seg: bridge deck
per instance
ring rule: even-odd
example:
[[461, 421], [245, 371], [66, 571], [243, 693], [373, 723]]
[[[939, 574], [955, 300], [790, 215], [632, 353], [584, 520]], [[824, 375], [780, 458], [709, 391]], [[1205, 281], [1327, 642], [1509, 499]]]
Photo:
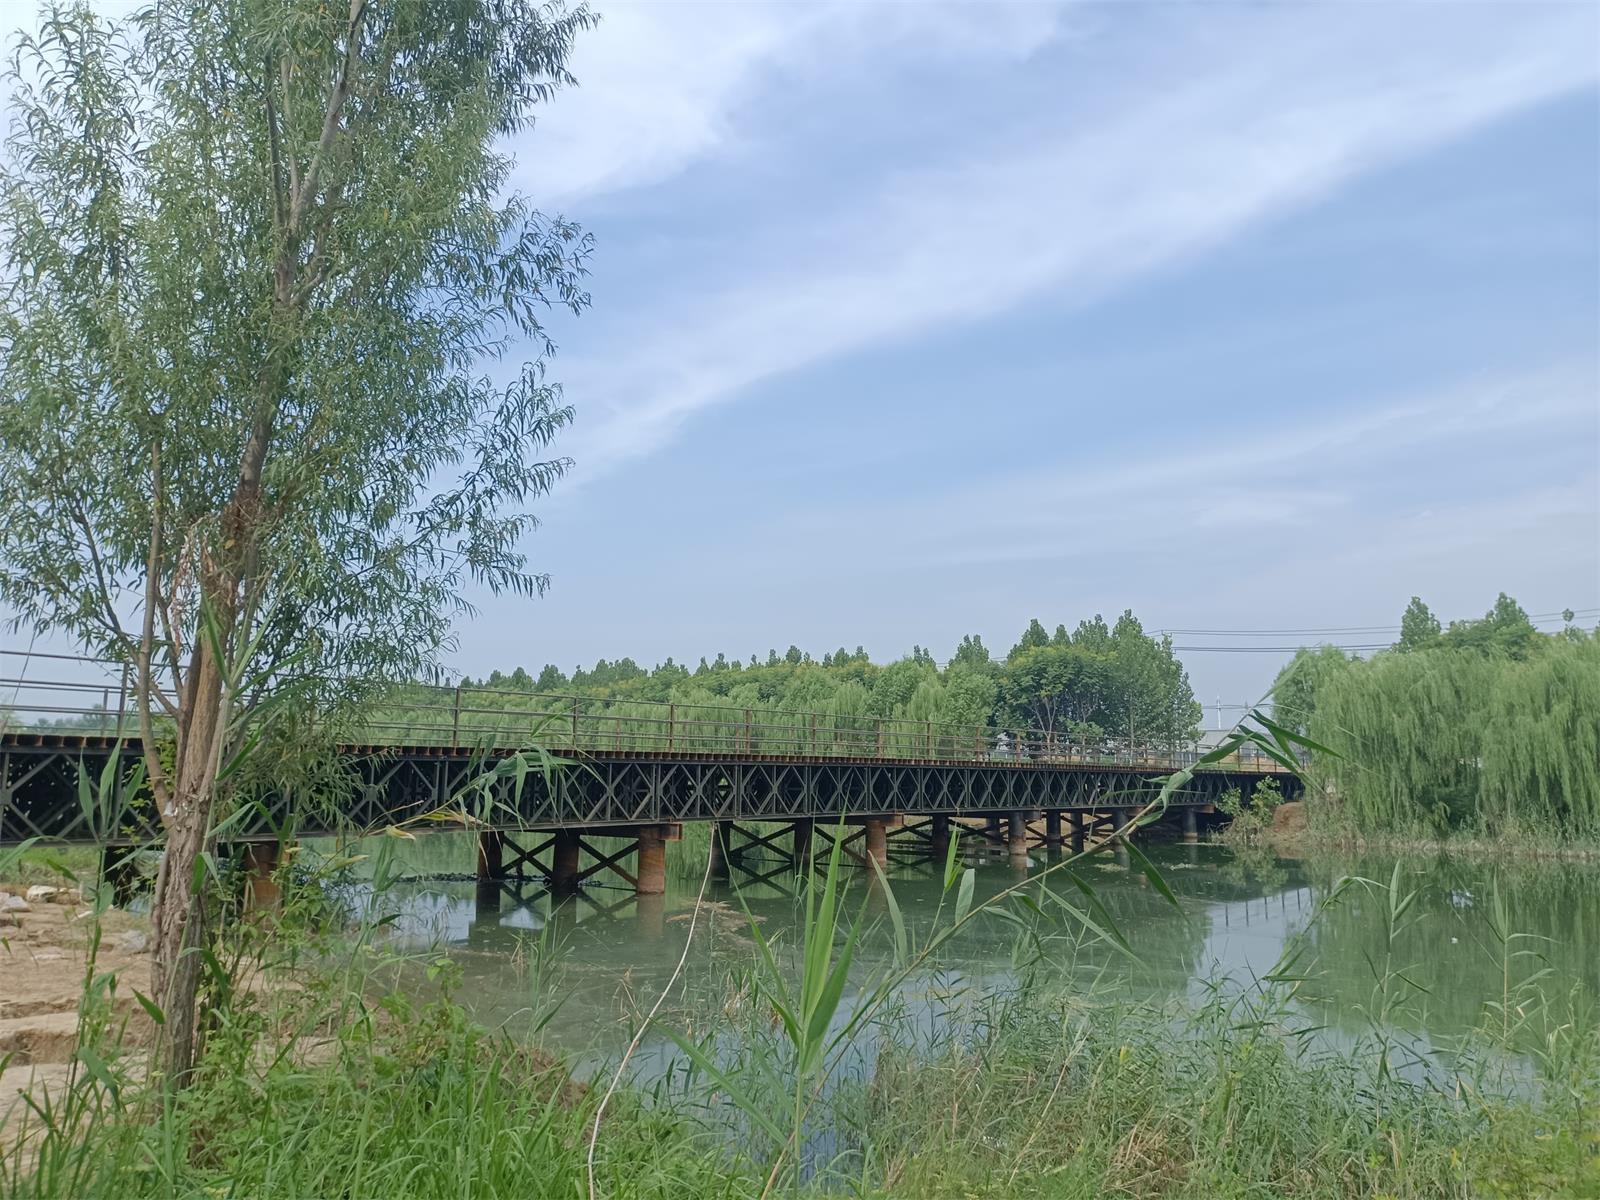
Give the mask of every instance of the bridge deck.
[[[423, 823], [436, 828], [440, 814], [453, 811], [476, 828], [506, 830], [624, 827], [692, 821], [824, 821], [896, 814], [975, 816], [1014, 812], [1092, 810], [1131, 806], [1148, 799], [1160, 778], [1194, 763], [1194, 756], [1132, 752], [1101, 756], [1067, 747], [1018, 753], [976, 751], [969, 758], [829, 753], [564, 747], [558, 742], [545, 748], [570, 764], [550, 774], [534, 769], [520, 778], [510, 768], [518, 749], [440, 744], [344, 747], [349, 785], [333, 803], [281, 795], [261, 796], [229, 835], [239, 840], [270, 837], [291, 828], [304, 835]], [[113, 754], [132, 765], [141, 753], [138, 741], [95, 732], [21, 731], [0, 735], [0, 845], [32, 838], [106, 845], [142, 842], [160, 836], [159, 823], [147, 798], [137, 798], [113, 816], [98, 809], [85, 813], [79, 797], [80, 772], [97, 782]], [[1201, 767], [1172, 801], [1179, 806], [1212, 805], [1229, 787], [1250, 788], [1262, 776], [1278, 777], [1285, 792], [1295, 792], [1298, 779], [1269, 759], [1235, 756]]]

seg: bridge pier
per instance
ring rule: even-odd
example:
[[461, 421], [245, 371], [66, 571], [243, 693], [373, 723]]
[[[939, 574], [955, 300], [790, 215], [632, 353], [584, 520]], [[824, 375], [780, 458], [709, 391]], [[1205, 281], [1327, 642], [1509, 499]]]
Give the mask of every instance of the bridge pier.
[[550, 885], [552, 892], [558, 895], [573, 894], [578, 888], [581, 844], [579, 832], [569, 829], [559, 829], [554, 832], [552, 843], [552, 862]]
[[1045, 843], [1047, 855], [1051, 857], [1059, 857], [1063, 845], [1062, 832], [1062, 813], [1056, 809], [1048, 809], [1045, 814]]
[[793, 866], [803, 869], [811, 861], [814, 821], [810, 819], [795, 820], [791, 828], [792, 834], [791, 861]]
[[107, 846], [102, 849], [100, 877], [103, 885], [109, 888], [113, 905], [117, 907], [126, 907], [132, 900], [139, 889], [140, 878], [135, 859], [136, 849], [129, 846]]
[[281, 890], [275, 878], [281, 857], [281, 846], [277, 841], [246, 843], [242, 857], [245, 874], [244, 907], [246, 912], [269, 912], [277, 910], [281, 904]]
[[501, 881], [506, 878], [504, 863], [505, 836], [499, 831], [480, 832], [478, 839], [476, 875], [476, 907], [480, 917], [498, 913], [500, 905]]
[[635, 906], [635, 915], [636, 927], [645, 938], [658, 941], [664, 932], [665, 920], [665, 908], [664, 895], [640, 892], [637, 896]]
[[1132, 830], [1125, 833], [1120, 832], [1123, 826], [1131, 816], [1131, 810], [1124, 808], [1113, 809], [1113, 829], [1117, 831], [1111, 839], [1116, 862], [1125, 869], [1131, 867], [1131, 857], [1129, 849], [1132, 839]]
[[713, 821], [711, 831], [711, 842], [709, 852], [711, 860], [709, 869], [712, 879], [725, 880], [730, 877], [730, 866], [732, 855], [728, 824], [722, 821]]
[[942, 814], [933, 814], [930, 819], [930, 847], [932, 856], [938, 859], [944, 859], [949, 852], [950, 840], [950, 819], [948, 815]]
[[1078, 812], [1068, 814], [1070, 830], [1070, 848], [1073, 855], [1079, 855], [1083, 853], [1086, 844], [1085, 831], [1085, 818], [1083, 814]]
[[666, 843], [665, 830], [659, 825], [644, 825], [638, 829], [636, 857], [636, 893], [642, 896], [657, 896], [665, 893], [665, 875]]
[[1185, 806], [1182, 811], [1183, 842], [1193, 844], [1199, 841], [1197, 814], [1195, 808], [1191, 806]]
[[867, 858], [881, 867], [886, 867], [888, 863], [887, 846], [887, 819], [880, 817], [869, 817], [864, 820], [864, 830], [866, 853]]
[[1023, 811], [1015, 810], [1007, 814], [1007, 849], [1012, 865], [1026, 867], [1028, 860], [1028, 839], [1027, 816]]

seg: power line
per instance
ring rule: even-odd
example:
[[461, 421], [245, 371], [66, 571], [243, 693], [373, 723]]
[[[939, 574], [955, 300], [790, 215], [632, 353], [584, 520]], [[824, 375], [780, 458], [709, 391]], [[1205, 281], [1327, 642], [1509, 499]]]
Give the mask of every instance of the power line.
[[[1277, 629], [1228, 629], [1168, 628], [1157, 630], [1158, 634], [1174, 636], [1223, 637], [1252, 637], [1397, 634], [1402, 630], [1400, 625], [1381, 626], [1281, 628]], [[1600, 607], [1530, 615], [1529, 620], [1535, 624], [1566, 620], [1567, 611], [1571, 611], [1573, 622], [1600, 616]]]
[[1178, 637], [1282, 637], [1367, 636], [1399, 634], [1399, 627], [1373, 627], [1369, 628], [1285, 629], [1256, 630], [1159, 629], [1155, 631], [1158, 635]]
[[[1292, 654], [1306, 646], [1300, 645], [1258, 645], [1236, 646], [1200, 645], [1174, 645], [1173, 652], [1194, 653], [1261, 653]], [[1322, 642], [1311, 648], [1328, 646], [1349, 652], [1382, 650], [1391, 648], [1391, 642], [1357, 644]]]

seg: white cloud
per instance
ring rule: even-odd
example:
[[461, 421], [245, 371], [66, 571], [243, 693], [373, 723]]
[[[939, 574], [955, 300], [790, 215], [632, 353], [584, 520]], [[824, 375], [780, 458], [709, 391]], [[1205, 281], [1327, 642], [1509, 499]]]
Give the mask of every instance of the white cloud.
[[572, 207], [585, 197], [662, 182], [706, 156], [735, 149], [746, 135], [740, 112], [748, 98], [786, 71], [823, 63], [868, 60], [893, 48], [933, 55], [960, 54], [1010, 59], [1025, 55], [1056, 34], [1062, 10], [1053, 4], [959, 5], [928, 3], [867, 3], [849, 0], [804, 4], [767, 0], [745, 0], [739, 3], [630, 3], [600, 5], [601, 24], [578, 40], [570, 67], [581, 86], [563, 93], [540, 119], [521, 184], [547, 208]]
[[[1556, 454], [1571, 444], [1594, 446], [1600, 429], [1594, 364], [1566, 363], [1502, 377], [1467, 380], [1423, 395], [1400, 396], [1370, 407], [1339, 406], [1337, 417], [1276, 427], [1228, 428], [1200, 435], [1164, 454], [1135, 456], [1105, 447], [1088, 462], [1066, 459], [1042, 471], [1004, 474], [940, 494], [800, 513], [777, 540], [786, 547], [847, 546], [846, 530], [860, 527], [906, 530], [891, 551], [871, 546], [873, 563], [928, 566], [1037, 561], [1082, 554], [1086, 528], [1095, 541], [1126, 555], [1167, 554], [1205, 542], [1227, 547], [1226, 532], [1239, 538], [1313, 535], [1332, 549], [1360, 543], [1381, 526], [1402, 556], [1408, 536], [1437, 549], [1441, 529], [1459, 530], [1477, 524], [1480, 537], [1504, 523], [1458, 519], [1457, 512], [1478, 509], [1471, 476], [1439, 477], [1428, 463], [1497, 464], [1497, 496], [1506, 499], [1508, 521], [1522, 509], [1509, 498], [1524, 488], [1537, 492], [1540, 515], [1559, 500], [1562, 513], [1600, 530], [1593, 490], [1550, 476], [1543, 465], [1518, 467], [1510, 449], [1526, 444]], [[1425, 470], [1432, 510], [1407, 515], [1404, 504], [1389, 498], [1376, 510], [1361, 501], [1375, 487], [1402, 484]], [[1589, 558], [1600, 558], [1600, 542], [1590, 538]]]
[[[970, 150], [966, 158], [884, 179], [869, 196], [841, 196], [833, 213], [798, 212], [793, 241], [814, 249], [761, 278], [735, 278], [617, 331], [630, 353], [602, 362], [567, 359], [561, 369], [585, 415], [570, 445], [585, 475], [657, 449], [688, 418], [770, 377], [876, 344], [991, 316], [1047, 290], [1081, 303], [1236, 235], [1251, 225], [1320, 198], [1355, 177], [1594, 80], [1593, 16], [1581, 7], [1470, 8], [1337, 6], [1249, 13], [1209, 24], [1179, 50], [1165, 49], [1156, 79], [1144, 60], [1127, 63], [1125, 92], [1093, 125], [1069, 116], [1058, 134], [1004, 153]], [[738, 261], [742, 247], [734, 234], [722, 246], [728, 262]]]

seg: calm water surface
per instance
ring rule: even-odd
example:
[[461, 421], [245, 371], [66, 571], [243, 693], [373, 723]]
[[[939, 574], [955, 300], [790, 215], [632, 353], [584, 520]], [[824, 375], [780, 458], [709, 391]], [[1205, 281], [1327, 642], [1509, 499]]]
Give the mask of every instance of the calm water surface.
[[[1146, 878], [1105, 853], [1080, 869], [1127, 937], [1135, 959], [1060, 927], [1044, 927], [1034, 943], [1009, 922], [984, 916], [944, 949], [939, 975], [915, 982], [901, 998], [905, 1012], [930, 1022], [953, 995], [1014, 987], [1029, 971], [1054, 983], [1112, 997], [1199, 1002], [1218, 981], [1239, 988], [1270, 971], [1296, 939], [1305, 947], [1298, 1013], [1336, 1044], [1370, 1031], [1375, 964], [1384, 961], [1387, 896], [1362, 887], [1346, 888], [1334, 905], [1323, 904], [1346, 875], [1389, 882], [1394, 859], [1239, 857], [1223, 847], [1150, 844], [1144, 848], [1179, 900], [1175, 909]], [[462, 974], [460, 997], [483, 1022], [517, 1032], [539, 1019], [545, 1037], [583, 1064], [600, 1062], [624, 1046], [684, 955], [699, 878], [692, 847], [676, 844], [677, 862], [665, 897], [637, 898], [624, 889], [596, 888], [558, 906], [538, 887], [505, 890], [496, 906], [480, 906], [472, 881], [399, 883], [377, 903], [400, 914], [392, 934], [406, 949], [447, 954]], [[1486, 1004], [1503, 996], [1505, 964], [1488, 915], [1497, 888], [1525, 955], [1513, 961], [1511, 982], [1548, 966], [1544, 991], [1566, 1003], [1600, 997], [1600, 868], [1588, 864], [1496, 864], [1482, 860], [1437, 858], [1402, 862], [1402, 888], [1419, 893], [1411, 924], [1395, 944], [1392, 962], [1420, 986], [1393, 1024], [1418, 1047], [1444, 1045], [1484, 1019]], [[664, 1011], [675, 1028], [703, 1034], [741, 997], [754, 952], [746, 910], [784, 955], [797, 937], [793, 879], [776, 859], [762, 865], [780, 873], [766, 882], [710, 884], [680, 985]], [[914, 935], [932, 928], [944, 893], [938, 867], [911, 863], [890, 867], [894, 895]], [[849, 908], [866, 905], [868, 930], [858, 959], [863, 978], [889, 963], [893, 937], [884, 897], [860, 871], [853, 873]], [[471, 868], [471, 837], [441, 834], [407, 846], [407, 869], [434, 874]], [[1024, 877], [1004, 859], [973, 858], [977, 896], [991, 895]], [[646, 1038], [636, 1066], [645, 1074], [664, 1068], [676, 1053], [665, 1039]], [[1058, 876], [1050, 886], [1071, 890]]]

